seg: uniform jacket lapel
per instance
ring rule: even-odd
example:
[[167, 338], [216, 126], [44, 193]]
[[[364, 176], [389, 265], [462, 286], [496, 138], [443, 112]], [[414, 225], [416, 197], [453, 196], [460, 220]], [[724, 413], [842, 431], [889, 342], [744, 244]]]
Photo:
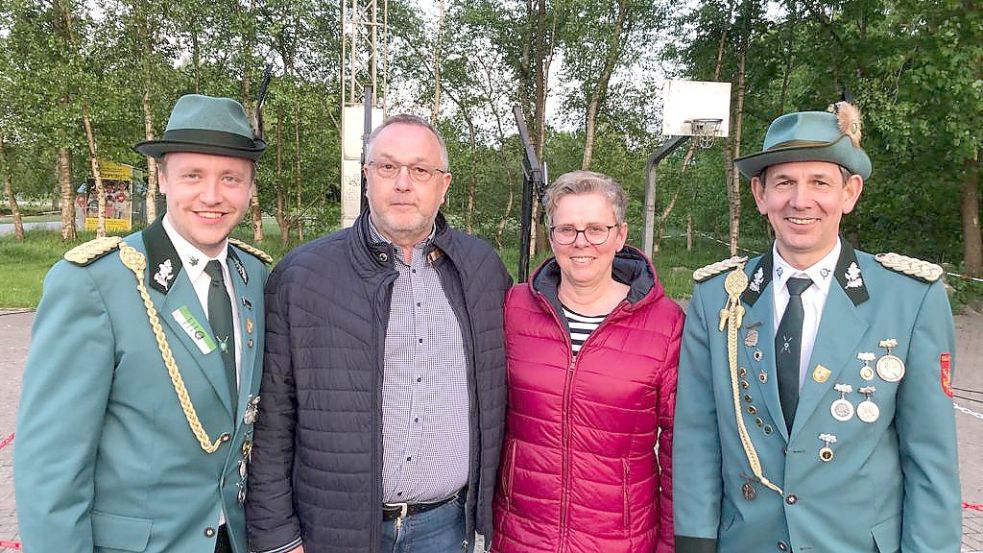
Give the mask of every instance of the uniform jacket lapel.
[[[772, 249], [761, 257], [749, 275], [750, 285], [742, 296], [746, 309], [743, 326], [740, 333], [739, 339], [743, 345], [749, 368], [748, 379], [758, 380], [758, 386], [773, 423], [773, 429], [779, 432], [787, 442], [789, 437], [784, 422], [779, 396], [775, 367], [774, 338], [773, 293], [771, 285], [773, 262]], [[757, 340], [747, 340], [748, 333], [754, 329], [757, 333]], [[761, 382], [760, 374], [765, 374], [765, 381]]]
[[[869, 298], [858, 267], [854, 250], [847, 241], [841, 240], [842, 248], [835, 272], [836, 282], [831, 284], [824, 308], [811, 357], [806, 370], [805, 379], [800, 391], [799, 401], [792, 432], [793, 438], [804, 427], [824, 396], [830, 391], [844, 369], [854, 359], [853, 355], [867, 330], [869, 324], [860, 315], [858, 306]], [[818, 364], [831, 371], [828, 377], [822, 384], [813, 378], [813, 372]], [[855, 276], [847, 279], [848, 274]]]
[[[193, 286], [182, 267], [180, 259], [159, 220], [143, 231], [143, 240], [147, 251], [148, 265], [146, 278], [149, 285], [151, 297], [159, 313], [159, 318], [170, 331], [170, 335], [178, 339], [169, 341], [171, 348], [183, 347], [194, 362], [194, 366], [178, 364], [179, 371], [199, 370], [202, 372], [225, 407], [230, 417], [233, 416], [233, 403], [230, 393], [224, 366], [217, 348], [206, 354], [202, 353], [192, 338], [175, 318], [173, 312], [183, 307], [210, 333], [214, 335]], [[170, 267], [171, 279], [159, 277], [161, 266]]]
[[245, 409], [248, 402], [254, 376], [254, 368], [256, 353], [256, 338], [258, 330], [255, 309], [255, 305], [261, 305], [262, 298], [257, 296], [248, 285], [252, 277], [248, 273], [244, 265], [230, 244], [228, 252], [227, 262], [233, 285], [233, 301], [237, 302], [237, 308], [239, 316], [239, 333], [238, 338], [241, 352], [239, 382], [239, 395], [236, 399], [235, 419], [237, 423], [243, 420]]

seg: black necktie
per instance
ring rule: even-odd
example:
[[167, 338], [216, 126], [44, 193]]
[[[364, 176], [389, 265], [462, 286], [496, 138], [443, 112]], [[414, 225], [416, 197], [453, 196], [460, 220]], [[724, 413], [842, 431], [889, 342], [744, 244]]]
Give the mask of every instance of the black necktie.
[[204, 270], [211, 278], [211, 285], [208, 292], [208, 319], [219, 345], [220, 353], [225, 367], [233, 401], [236, 401], [238, 389], [236, 376], [235, 353], [235, 334], [231, 304], [219, 261], [211, 260], [206, 265]]
[[813, 282], [808, 278], [789, 278], [786, 285], [790, 296], [789, 301], [776, 333], [775, 340], [777, 373], [781, 407], [788, 431], [791, 432], [798, 401], [799, 391], [801, 342], [804, 313], [801, 295]]

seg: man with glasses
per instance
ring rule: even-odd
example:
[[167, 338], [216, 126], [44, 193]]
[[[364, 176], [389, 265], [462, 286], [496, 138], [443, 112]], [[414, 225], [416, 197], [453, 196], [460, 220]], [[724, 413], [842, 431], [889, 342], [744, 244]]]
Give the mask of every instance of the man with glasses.
[[416, 116], [398, 115], [384, 121], [368, 139], [365, 168], [369, 209], [349, 228], [296, 248], [272, 273], [267, 290], [267, 368], [261, 387], [264, 407], [257, 423], [246, 510], [251, 549], [258, 552], [424, 551], [432, 553], [472, 551], [475, 531], [491, 537], [491, 504], [501, 444], [506, 396], [502, 306], [511, 279], [493, 249], [483, 241], [451, 229], [439, 211], [452, 179], [443, 139], [429, 123]]

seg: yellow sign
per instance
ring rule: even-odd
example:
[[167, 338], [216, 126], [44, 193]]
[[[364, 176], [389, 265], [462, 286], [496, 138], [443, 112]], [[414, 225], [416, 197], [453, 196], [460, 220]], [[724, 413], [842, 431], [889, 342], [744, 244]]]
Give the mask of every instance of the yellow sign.
[[[99, 160], [99, 168], [102, 181], [105, 205], [103, 214], [106, 233], [119, 234], [130, 232], [132, 228], [132, 202], [134, 167], [127, 165], [105, 160]], [[89, 178], [87, 182], [87, 190], [85, 196], [79, 196], [77, 200], [80, 208], [84, 209], [85, 217], [84, 229], [89, 231], [97, 229], [99, 210], [99, 199], [96, 193], [96, 186], [94, 178]]]
[[128, 165], [120, 164], [115, 162], [104, 160], [99, 160], [99, 169], [102, 179], [106, 180], [131, 181], [133, 177], [133, 167]]

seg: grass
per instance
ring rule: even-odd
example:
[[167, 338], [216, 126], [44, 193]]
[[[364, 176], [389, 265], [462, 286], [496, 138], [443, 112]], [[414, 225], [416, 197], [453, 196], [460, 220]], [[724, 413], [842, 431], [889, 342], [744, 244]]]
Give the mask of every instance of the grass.
[[21, 242], [16, 240], [10, 235], [0, 237], [0, 308], [35, 308], [40, 299], [43, 279], [49, 269], [66, 251], [79, 244], [94, 237], [94, 233], [79, 233], [79, 240], [67, 243], [62, 241], [59, 232], [41, 230], [25, 231], [25, 240]]

